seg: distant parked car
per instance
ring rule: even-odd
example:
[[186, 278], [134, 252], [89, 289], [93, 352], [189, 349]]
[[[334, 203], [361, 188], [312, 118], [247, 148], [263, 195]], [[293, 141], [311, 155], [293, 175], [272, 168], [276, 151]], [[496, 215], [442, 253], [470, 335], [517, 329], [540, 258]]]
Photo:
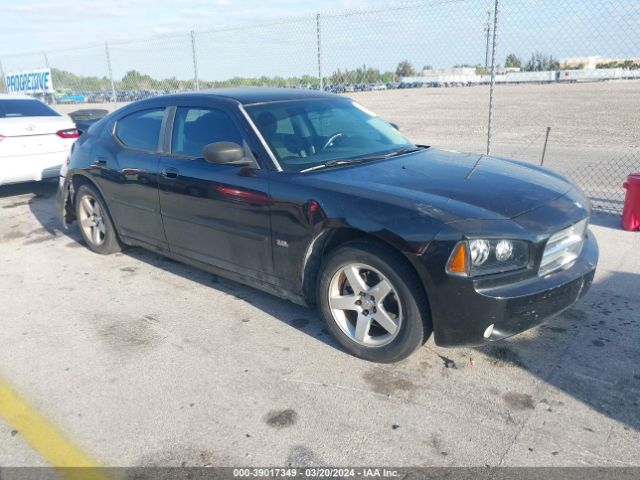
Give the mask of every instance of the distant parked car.
[[0, 185], [5, 184], [40, 180], [48, 178], [57, 178], [62, 164], [67, 160], [71, 146], [79, 134], [72, 120], [67, 116], [62, 115], [41, 101], [25, 95], [0, 94]]
[[64, 94], [57, 98], [57, 103], [62, 104], [77, 104], [85, 102], [85, 96], [81, 94], [75, 93], [70, 94]]
[[73, 120], [79, 133], [86, 131], [91, 125], [107, 115], [110, 111], [103, 109], [81, 109], [69, 113], [69, 117]]

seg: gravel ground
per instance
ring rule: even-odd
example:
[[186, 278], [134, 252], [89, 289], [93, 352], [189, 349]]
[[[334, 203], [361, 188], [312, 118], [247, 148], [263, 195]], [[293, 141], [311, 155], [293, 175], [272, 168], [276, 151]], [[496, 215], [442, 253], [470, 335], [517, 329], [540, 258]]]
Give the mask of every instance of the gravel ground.
[[[501, 465], [640, 465], [640, 366], [640, 301], [637, 288], [640, 278], [640, 235], [619, 230], [616, 217], [595, 215], [593, 230], [601, 246], [601, 262], [591, 292], [566, 313], [512, 340], [483, 349], [441, 349], [430, 341], [408, 360], [394, 365], [375, 365], [352, 357], [339, 350], [315, 312], [135, 248], [109, 257], [93, 254], [80, 243], [78, 230], [62, 231], [54, 216], [55, 183], [0, 186], [0, 332], [0, 383], [7, 383], [78, 446], [103, 465], [372, 465], [416, 466]], [[41, 465], [43, 461], [20, 434], [0, 418], [0, 465]]]

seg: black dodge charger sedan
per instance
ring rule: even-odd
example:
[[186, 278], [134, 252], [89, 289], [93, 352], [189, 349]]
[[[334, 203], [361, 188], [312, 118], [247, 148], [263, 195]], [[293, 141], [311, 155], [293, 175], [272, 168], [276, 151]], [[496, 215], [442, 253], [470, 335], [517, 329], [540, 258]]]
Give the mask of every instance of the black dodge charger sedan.
[[317, 305], [330, 331], [345, 348], [358, 357], [377, 362], [394, 362], [406, 357], [425, 342], [433, 331], [435, 342], [441, 346], [476, 345], [514, 335], [569, 307], [586, 292], [592, 282], [598, 257], [597, 243], [588, 229], [590, 205], [575, 185], [553, 172], [528, 164], [482, 155], [454, 153], [411, 143], [393, 126], [349, 98], [319, 92], [282, 89], [225, 89], [205, 92], [179, 94], [138, 101], [113, 112], [89, 128], [75, 144], [60, 185], [59, 206], [66, 225], [76, 219], [88, 248], [107, 255], [126, 245], [140, 246], [304, 305]]

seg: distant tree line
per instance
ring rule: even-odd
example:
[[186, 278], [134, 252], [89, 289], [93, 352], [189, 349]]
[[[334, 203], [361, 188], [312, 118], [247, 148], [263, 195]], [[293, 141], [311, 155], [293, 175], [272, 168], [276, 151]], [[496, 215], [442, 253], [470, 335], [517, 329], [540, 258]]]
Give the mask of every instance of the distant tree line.
[[[422, 70], [417, 71], [409, 60], [403, 59], [397, 65], [395, 71], [384, 71], [364, 65], [354, 69], [339, 69], [322, 79], [326, 85], [400, 82], [401, 78], [422, 75]], [[200, 80], [198, 84], [199, 88], [219, 88], [235, 86], [262, 86], [277, 87], [316, 86], [320, 83], [315, 75], [286, 76], [235, 77], [220, 81]], [[192, 90], [196, 88], [194, 79], [180, 80], [174, 76], [162, 79], [157, 79], [136, 70], [130, 70], [120, 79], [114, 81], [114, 87], [118, 90]], [[52, 68], [53, 83], [57, 90], [78, 91], [111, 91], [111, 81], [105, 76], [80, 76], [68, 71]], [[513, 53], [508, 54], [503, 65], [508, 68], [519, 68], [523, 71], [535, 71], [558, 70], [583, 67], [583, 65], [571, 66], [561, 65], [554, 56], [535, 51], [526, 62]], [[630, 60], [599, 63], [596, 68], [617, 68], [640, 69], [640, 64]], [[475, 68], [475, 73], [480, 75], [489, 73], [483, 65], [459, 64], [453, 67]], [[423, 70], [432, 70], [431, 65], [424, 65]]]
[[622, 61], [615, 61], [596, 64], [596, 69], [615, 68], [623, 68], [627, 69], [634, 70], [640, 69], [640, 63], [637, 63], [632, 60], [626, 60]]
[[507, 56], [504, 65], [507, 68], [519, 68], [523, 71], [541, 71], [556, 70], [560, 69], [560, 62], [552, 55], [547, 55], [536, 50], [527, 61], [523, 62], [521, 58], [512, 53]]
[[[245, 86], [286, 87], [305, 86], [317, 86], [319, 82], [318, 77], [309, 75], [287, 77], [278, 76], [242, 77], [234, 77], [219, 81], [199, 80], [198, 85], [200, 89]], [[192, 90], [196, 88], [195, 79], [181, 80], [174, 76], [158, 79], [135, 70], [129, 70], [120, 80], [114, 80], [115, 90]], [[383, 72], [375, 68], [363, 66], [355, 69], [337, 70], [327, 77], [323, 78], [325, 84], [388, 83], [400, 80], [398, 73], [389, 71]], [[52, 74], [55, 88], [59, 90], [80, 91], [111, 91], [111, 83], [108, 77], [86, 76], [80, 76], [68, 71], [52, 68]]]
[[[505, 62], [505, 67], [510, 68], [519, 68], [523, 71], [539, 71], [556, 70], [579, 69], [584, 68], [584, 63], [573, 65], [560, 64], [558, 60], [551, 55], [546, 55], [540, 52], [535, 51], [527, 62], [523, 62], [518, 56], [512, 53], [507, 56]], [[613, 68], [640, 69], [640, 63], [633, 60], [625, 60], [619, 61], [603, 62], [596, 65], [596, 69]]]

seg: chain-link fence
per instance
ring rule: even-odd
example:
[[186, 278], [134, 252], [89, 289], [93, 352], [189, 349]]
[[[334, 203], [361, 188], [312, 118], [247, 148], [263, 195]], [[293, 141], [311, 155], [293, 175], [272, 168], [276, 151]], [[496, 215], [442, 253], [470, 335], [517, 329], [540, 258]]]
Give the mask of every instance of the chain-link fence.
[[[519, 73], [504, 73], [495, 90], [496, 107], [492, 140], [492, 153], [539, 162], [573, 179], [583, 188], [596, 208], [619, 213], [624, 199], [623, 183], [629, 173], [640, 170], [640, 43], [640, 2], [617, 0], [580, 1], [562, 0], [536, 2], [499, 0], [496, 54], [499, 62], [521, 69]], [[538, 76], [538, 82], [525, 81]], [[546, 151], [544, 146], [548, 134]]]
[[627, 174], [640, 168], [640, 2], [632, 0], [420, 0], [364, 10], [328, 12], [252, 25], [184, 33], [135, 41], [111, 40], [102, 44], [72, 49], [0, 57], [0, 75], [43, 67], [51, 68], [56, 95], [47, 98], [67, 112], [87, 104], [99, 104], [111, 109], [123, 103], [170, 92], [233, 86], [269, 86], [320, 89], [350, 96], [394, 123], [413, 141], [451, 149], [494, 154], [539, 163], [569, 176], [585, 190], [596, 208], [619, 213], [624, 196], [622, 185]]

